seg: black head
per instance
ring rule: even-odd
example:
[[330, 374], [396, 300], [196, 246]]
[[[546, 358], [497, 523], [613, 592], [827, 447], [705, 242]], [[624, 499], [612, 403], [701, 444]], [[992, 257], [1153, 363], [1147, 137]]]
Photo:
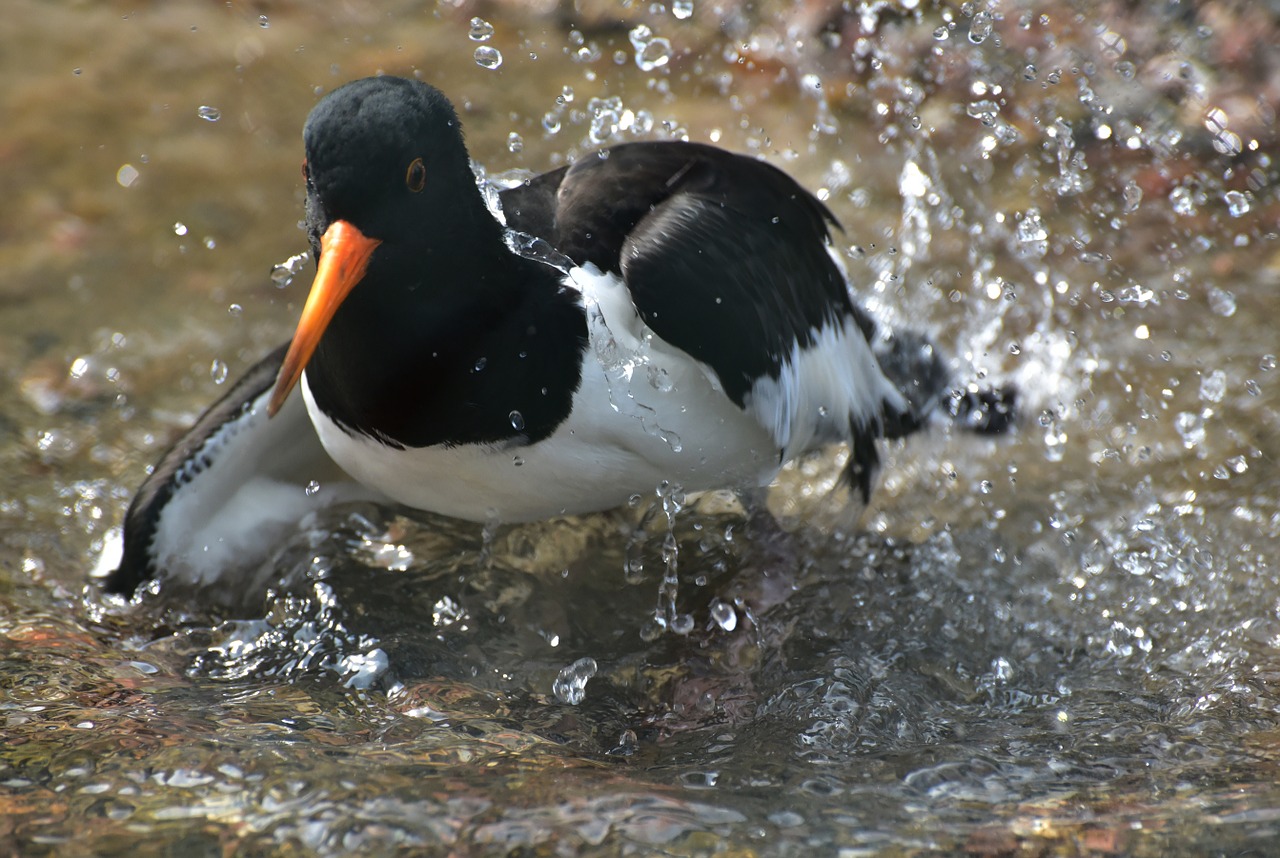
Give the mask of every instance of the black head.
[[446, 235], [462, 211], [470, 218], [483, 214], [483, 204], [475, 185], [457, 114], [448, 99], [434, 87], [419, 81], [385, 76], [355, 80], [326, 95], [313, 109], [303, 129], [308, 194], [307, 218], [313, 244], [318, 249], [320, 237], [333, 221], [346, 220], [369, 238], [393, 244], [443, 230]]
[[396, 292], [409, 293], [432, 282], [448, 287], [457, 279], [440, 275], [458, 271], [461, 260], [483, 259], [501, 246], [501, 226], [486, 208], [472, 172], [455, 110], [442, 93], [425, 83], [394, 77], [375, 77], [354, 81], [337, 89], [317, 103], [304, 128], [308, 232], [318, 264], [316, 277], [268, 408], [273, 415], [293, 387], [350, 294], [363, 309], [387, 316], [404, 312]]

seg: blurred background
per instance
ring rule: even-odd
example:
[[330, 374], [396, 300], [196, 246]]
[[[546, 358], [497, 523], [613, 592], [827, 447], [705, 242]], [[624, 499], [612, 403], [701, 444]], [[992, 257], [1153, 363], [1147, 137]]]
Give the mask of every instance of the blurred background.
[[[742, 2], [735, 0], [333, 3], [10, 3], [0, 19], [0, 365], [0, 849], [17, 854], [836, 854], [1268, 854], [1280, 841], [1280, 584], [1280, 383], [1277, 110], [1280, 100], [1280, 6], [1273, 2]], [[944, 428], [887, 448], [880, 487], [867, 509], [834, 486], [842, 451], [789, 467], [769, 499], [787, 532], [755, 532], [729, 498], [695, 500], [673, 521], [644, 514], [660, 497], [615, 513], [493, 531], [396, 509], [349, 506], [303, 522], [274, 557], [266, 593], [152, 593], [127, 606], [97, 590], [131, 494], [167, 445], [250, 364], [289, 335], [311, 278], [302, 218], [300, 127], [317, 97], [350, 79], [379, 72], [422, 77], [457, 104], [473, 158], [491, 174], [552, 168], [606, 143], [680, 137], [754, 154], [789, 171], [834, 210], [854, 292], [885, 324], [926, 329], [947, 351], [957, 387], [1011, 382], [1022, 396], [1016, 430], [994, 440]], [[650, 623], [672, 543], [678, 548], [679, 608], [694, 621], [691, 634], [653, 633]], [[751, 618], [733, 600], [773, 579], [793, 588], [786, 602]]]

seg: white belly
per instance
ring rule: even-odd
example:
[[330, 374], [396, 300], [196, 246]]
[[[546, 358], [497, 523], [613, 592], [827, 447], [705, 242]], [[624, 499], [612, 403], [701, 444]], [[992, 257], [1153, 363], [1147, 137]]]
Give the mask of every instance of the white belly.
[[649, 493], [665, 479], [689, 491], [760, 486], [772, 481], [780, 464], [779, 445], [760, 423], [726, 398], [711, 370], [658, 338], [638, 317], [622, 284], [612, 277], [577, 268], [570, 274], [574, 287], [582, 291], [588, 318], [590, 343], [570, 416], [550, 437], [533, 445], [504, 447], [500, 445], [396, 449], [339, 428], [316, 407], [304, 373], [301, 386], [312, 421], [327, 452], [351, 477], [409, 506], [469, 520], [525, 521], [607, 509], [622, 505], [635, 493]]

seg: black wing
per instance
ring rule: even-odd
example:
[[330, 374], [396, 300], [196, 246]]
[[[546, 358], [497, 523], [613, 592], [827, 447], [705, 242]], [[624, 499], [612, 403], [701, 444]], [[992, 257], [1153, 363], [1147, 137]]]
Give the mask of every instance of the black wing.
[[875, 323], [850, 300], [843, 275], [826, 250], [831, 227], [839, 225], [823, 204], [783, 172], [766, 163], [701, 144], [674, 142], [628, 143], [584, 157], [572, 166], [547, 173], [502, 194], [503, 210], [510, 227], [543, 238], [580, 265], [588, 263], [625, 276], [639, 314], [658, 335], [712, 367], [731, 399], [741, 406], [755, 379], [767, 375], [775, 377], [796, 343], [811, 345], [815, 330], [832, 321], [852, 317], [869, 338]]

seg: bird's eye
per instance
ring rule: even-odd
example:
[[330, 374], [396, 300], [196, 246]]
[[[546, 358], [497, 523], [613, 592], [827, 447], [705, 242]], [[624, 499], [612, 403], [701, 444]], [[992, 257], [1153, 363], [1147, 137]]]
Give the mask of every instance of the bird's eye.
[[304, 159], [301, 166], [301, 171], [304, 182], [309, 182], [310, 178], [309, 173], [309, 168], [307, 160]]
[[405, 181], [407, 187], [412, 193], [417, 193], [423, 190], [426, 180], [426, 168], [421, 158], [415, 158], [410, 164], [406, 172]]

